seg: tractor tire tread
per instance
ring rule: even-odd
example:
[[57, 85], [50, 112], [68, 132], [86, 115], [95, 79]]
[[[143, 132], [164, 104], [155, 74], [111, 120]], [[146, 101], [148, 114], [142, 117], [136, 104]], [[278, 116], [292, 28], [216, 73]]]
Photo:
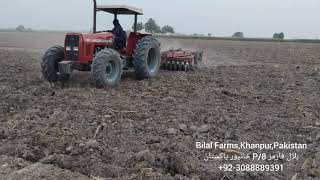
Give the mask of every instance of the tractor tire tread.
[[[158, 75], [152, 76], [150, 77], [149, 73], [148, 72], [147, 65], [145, 57], [147, 56], [146, 53], [148, 53], [147, 50], [147, 48], [150, 43], [154, 43], [158, 45], [160, 43], [152, 36], [146, 36], [139, 40], [134, 51], [133, 57], [133, 63], [135, 70], [135, 72], [137, 79], [142, 80], [140, 79], [153, 78], [157, 76]], [[159, 65], [158, 65], [160, 68], [160, 58], [159, 61]], [[159, 54], [160, 52], [160, 47], [159, 49]], [[158, 74], [159, 70], [158, 71], [156, 74]]]
[[106, 48], [97, 53], [93, 60], [91, 67], [91, 72], [96, 84], [96, 87], [99, 88], [103, 88], [114, 87], [118, 85], [119, 85], [122, 73], [122, 67], [120, 68], [120, 72], [118, 77], [114, 82], [110, 83], [106, 83], [105, 80], [104, 75], [105, 77], [105, 69], [104, 65], [106, 60], [111, 57], [115, 57], [119, 58], [120, 64], [121, 66], [120, 55], [116, 51], [112, 49]]
[[41, 65], [41, 70], [43, 78], [50, 82], [55, 82], [61, 80], [68, 80], [70, 76], [65, 76], [59, 75], [56, 69], [57, 63], [63, 60], [64, 56], [64, 48], [61, 46], [57, 45], [52, 47], [47, 50], [42, 58]]

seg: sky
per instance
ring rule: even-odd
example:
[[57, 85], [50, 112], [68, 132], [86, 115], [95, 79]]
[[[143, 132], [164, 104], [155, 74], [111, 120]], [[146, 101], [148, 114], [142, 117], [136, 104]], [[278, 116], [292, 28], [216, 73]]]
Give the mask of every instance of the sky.
[[[146, 22], [149, 18], [153, 18], [161, 26], [168, 25], [173, 26], [176, 32], [180, 33], [191, 34], [195, 33], [202, 34], [206, 34], [210, 33], [214, 36], [230, 36], [235, 32], [241, 31], [248, 37], [270, 37], [276, 32], [284, 32], [287, 38], [320, 38], [320, 0], [163, 0], [159, 1], [153, 0], [97, 0], [98, 5], [128, 5], [144, 9], [144, 15], [139, 17], [139, 21]], [[89, 31], [92, 27], [92, 10], [93, 4], [92, 0], [0, 0], [0, 28], [14, 28], [21, 24], [32, 29], [43, 30], [48, 30]], [[109, 14], [100, 12], [97, 19], [98, 25], [98, 30], [103, 30], [112, 29], [112, 24], [113, 16]], [[125, 29], [132, 28], [133, 16], [119, 16], [120, 22]]]

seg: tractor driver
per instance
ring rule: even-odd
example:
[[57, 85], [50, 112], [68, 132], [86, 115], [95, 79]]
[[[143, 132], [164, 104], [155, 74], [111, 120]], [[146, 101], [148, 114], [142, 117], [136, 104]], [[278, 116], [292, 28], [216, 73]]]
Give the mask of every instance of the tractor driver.
[[114, 28], [110, 31], [108, 32], [111, 32], [115, 37], [113, 46], [115, 50], [124, 49], [122, 48], [126, 47], [127, 36], [126, 33], [121, 26], [118, 20], [119, 19], [115, 19], [113, 22]]

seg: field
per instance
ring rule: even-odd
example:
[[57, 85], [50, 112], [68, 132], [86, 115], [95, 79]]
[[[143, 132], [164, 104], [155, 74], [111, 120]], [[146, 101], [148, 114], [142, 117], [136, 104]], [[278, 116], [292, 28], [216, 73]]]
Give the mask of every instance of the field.
[[[189, 49], [204, 49], [205, 55], [203, 67], [193, 72], [177, 72], [161, 71], [160, 79], [137, 81], [132, 72], [125, 72], [119, 87], [107, 90], [96, 89], [89, 73], [77, 72], [72, 76], [70, 81], [64, 84], [50, 84], [40, 78], [40, 59], [46, 48], [55, 44], [63, 44], [63, 33], [10, 33], [0, 32], [0, 61], [1, 65], [0, 78], [0, 179], [107, 179], [258, 179], [320, 179], [320, 44], [295, 43], [291, 42], [269, 42], [179, 39], [169, 39], [159, 38], [163, 48], [178, 47]], [[242, 149], [238, 151], [222, 149], [205, 150], [195, 149], [198, 141], [209, 141], [234, 144], [244, 142], [259, 144], [265, 143], [282, 142], [308, 144], [307, 150], [279, 150], [275, 151]], [[269, 154], [285, 153], [285, 157], [270, 161], [266, 160], [253, 161], [249, 159], [241, 161], [203, 160], [209, 152], [213, 154], [225, 153], [230, 156], [236, 154], [262, 152]], [[218, 167], [224, 164], [259, 164], [283, 164], [283, 171], [225, 172]], [[289, 161], [287, 157], [289, 153], [297, 153], [299, 158]]]

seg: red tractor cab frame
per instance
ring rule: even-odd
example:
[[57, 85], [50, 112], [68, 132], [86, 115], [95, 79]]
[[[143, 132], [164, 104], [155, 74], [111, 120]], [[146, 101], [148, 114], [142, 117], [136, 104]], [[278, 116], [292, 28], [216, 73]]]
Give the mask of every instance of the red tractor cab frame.
[[93, 30], [93, 33], [96, 33], [96, 22], [97, 12], [102, 11], [113, 14], [114, 15], [114, 19], [117, 19], [118, 15], [134, 15], [134, 24], [133, 28], [134, 32], [130, 32], [129, 36], [127, 40], [127, 45], [125, 49], [119, 50], [120, 53], [127, 56], [128, 57], [132, 57], [133, 51], [138, 40], [146, 36], [152, 34], [146, 33], [141, 33], [137, 32], [138, 15], [143, 15], [143, 11], [142, 9], [124, 5], [103, 5], [97, 6], [96, 4], [96, 0], [92, 0], [94, 1]]

